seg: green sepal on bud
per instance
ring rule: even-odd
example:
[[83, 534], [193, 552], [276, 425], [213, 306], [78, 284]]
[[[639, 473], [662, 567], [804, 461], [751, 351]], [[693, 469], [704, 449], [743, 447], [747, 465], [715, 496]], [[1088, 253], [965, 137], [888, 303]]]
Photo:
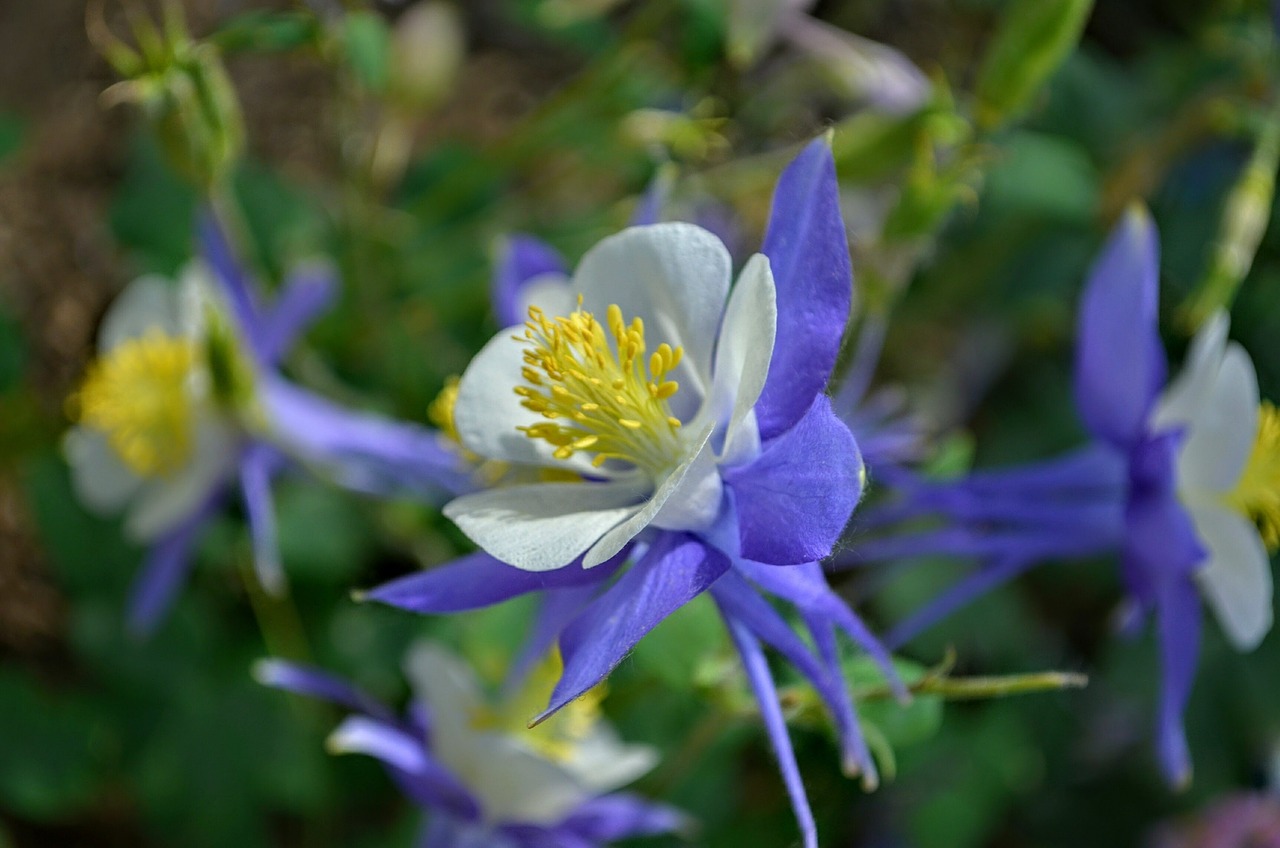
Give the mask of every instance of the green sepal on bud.
[[178, 2], [165, 2], [161, 25], [148, 18], [131, 0], [123, 0], [136, 46], [128, 45], [111, 32], [104, 21], [101, 1], [89, 5], [88, 28], [91, 40], [113, 68], [125, 79], [108, 89], [103, 96], [108, 104], [130, 102], [138, 104], [153, 124], [162, 148], [174, 168], [207, 192], [225, 181], [244, 149], [244, 126], [239, 104], [216, 47], [190, 38]]
[[251, 414], [256, 395], [254, 373], [242, 349], [242, 343], [225, 315], [216, 309], [207, 308], [205, 312], [204, 355], [210, 383], [211, 393], [218, 406], [234, 413]]

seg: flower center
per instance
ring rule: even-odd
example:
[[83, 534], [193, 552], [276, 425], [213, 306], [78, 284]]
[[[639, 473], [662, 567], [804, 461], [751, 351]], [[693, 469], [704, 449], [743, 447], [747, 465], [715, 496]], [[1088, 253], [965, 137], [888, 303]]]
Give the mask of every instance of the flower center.
[[522, 374], [527, 383], [514, 388], [523, 406], [548, 420], [518, 429], [531, 438], [544, 440], [555, 447], [554, 457], [566, 460], [579, 451], [593, 454], [592, 465], [598, 468], [609, 459], [625, 461], [657, 475], [671, 467], [680, 457], [679, 420], [671, 414], [667, 401], [678, 391], [678, 383], [665, 378], [680, 362], [684, 351], [662, 343], [646, 360], [643, 322], [638, 317], [626, 325], [619, 307], [611, 304], [607, 309], [608, 332], [591, 313], [581, 310], [581, 296], [578, 309], [566, 317], [547, 318], [537, 307], [530, 307], [524, 333], [514, 338], [527, 343]]
[[1257, 521], [1263, 539], [1269, 550], [1273, 552], [1280, 548], [1280, 413], [1274, 405], [1264, 401], [1260, 408], [1257, 434], [1253, 448], [1237, 486], [1227, 497], [1228, 503]]
[[533, 728], [528, 727], [528, 720], [544, 708], [563, 671], [563, 664], [559, 650], [552, 650], [547, 657], [532, 669], [520, 690], [498, 708], [485, 707], [470, 722], [475, 729], [497, 731], [515, 736], [546, 758], [558, 762], [570, 760], [581, 743], [591, 734], [602, 718], [601, 703], [608, 693], [603, 683], [594, 687]]
[[149, 477], [169, 474], [184, 465], [191, 454], [193, 438], [193, 417], [189, 394], [189, 379], [197, 360], [197, 348], [189, 339], [169, 337], [156, 329], [145, 335], [122, 343], [90, 365], [84, 382], [74, 400], [78, 408], [78, 420], [84, 425], [104, 432], [112, 448], [129, 469], [140, 476]]

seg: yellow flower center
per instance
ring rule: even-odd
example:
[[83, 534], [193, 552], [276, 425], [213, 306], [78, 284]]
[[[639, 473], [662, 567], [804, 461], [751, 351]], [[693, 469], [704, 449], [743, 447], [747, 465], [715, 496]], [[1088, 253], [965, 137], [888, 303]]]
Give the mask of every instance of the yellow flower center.
[[78, 409], [77, 419], [86, 426], [102, 431], [113, 449], [130, 470], [142, 477], [167, 475], [182, 467], [189, 459], [193, 445], [193, 417], [189, 394], [189, 378], [197, 360], [197, 346], [188, 339], [170, 337], [156, 329], [144, 335], [124, 342], [90, 365], [84, 383], [73, 400]]
[[528, 720], [544, 708], [563, 670], [563, 664], [559, 650], [552, 650], [548, 656], [531, 671], [522, 689], [498, 709], [487, 709], [472, 717], [472, 727], [483, 730], [494, 730], [516, 736], [544, 757], [559, 763], [571, 759], [576, 749], [591, 733], [601, 718], [601, 703], [608, 693], [604, 684], [597, 685], [579, 698], [571, 702], [545, 721], [532, 728], [528, 727]]
[[1256, 521], [1263, 539], [1269, 550], [1273, 552], [1280, 548], [1280, 412], [1270, 402], [1263, 402], [1260, 409], [1257, 434], [1253, 448], [1237, 486], [1228, 496], [1228, 503]]
[[437, 396], [428, 407], [428, 420], [433, 424], [447, 437], [452, 441], [460, 444], [460, 439], [457, 431], [455, 419], [455, 410], [459, 389], [460, 379], [456, 376], [450, 376]]
[[607, 307], [608, 332], [590, 312], [582, 311], [579, 297], [579, 308], [568, 316], [548, 319], [540, 309], [531, 306], [523, 335], [514, 338], [527, 343], [522, 374], [527, 384], [514, 387], [524, 407], [548, 420], [518, 429], [533, 439], [542, 439], [555, 447], [554, 457], [566, 460], [579, 451], [593, 454], [592, 465], [598, 468], [609, 459], [625, 461], [656, 475], [666, 470], [680, 457], [679, 420], [671, 414], [667, 401], [678, 391], [678, 383], [665, 378], [682, 361], [683, 348], [661, 344], [646, 360], [643, 322], [637, 317], [627, 325], [617, 304]]

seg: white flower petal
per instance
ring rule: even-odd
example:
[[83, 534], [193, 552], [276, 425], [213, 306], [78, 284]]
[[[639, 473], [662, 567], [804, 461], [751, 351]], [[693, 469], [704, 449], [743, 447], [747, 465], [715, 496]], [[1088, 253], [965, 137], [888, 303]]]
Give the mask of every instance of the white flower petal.
[[1197, 532], [1209, 552], [1207, 560], [1196, 576], [1202, 591], [1231, 643], [1239, 650], [1252, 650], [1271, 628], [1273, 617], [1272, 601], [1273, 589], [1269, 558], [1255, 527], [1241, 514], [1215, 503], [1198, 503], [1189, 507]]
[[542, 416], [520, 405], [521, 398], [513, 392], [516, 386], [527, 385], [522, 375], [526, 343], [512, 336], [522, 328], [514, 327], [500, 332], [474, 357], [461, 379], [454, 411], [455, 427], [464, 446], [483, 457], [524, 464], [558, 467], [597, 476], [612, 476], [607, 469], [592, 469], [588, 456], [580, 452], [568, 460], [557, 460], [552, 455], [555, 448], [543, 439], [533, 439], [515, 428], [546, 421]]
[[230, 476], [237, 458], [237, 432], [216, 416], [204, 415], [196, 421], [195, 443], [191, 459], [186, 466], [167, 477], [158, 477], [147, 481], [130, 508], [125, 525], [125, 533], [135, 541], [144, 542], [152, 540], [190, 515], [215, 486]]
[[485, 709], [485, 701], [471, 668], [453, 653], [441, 645], [426, 641], [414, 644], [405, 660], [405, 670], [415, 698], [428, 707], [433, 731], [432, 748], [441, 760], [452, 767], [456, 761], [468, 758], [474, 746], [472, 739], [477, 735], [471, 720]]
[[477, 736], [473, 755], [466, 763], [449, 765], [481, 800], [482, 813], [487, 820], [495, 822], [523, 822], [547, 825], [557, 823], [590, 797], [591, 793], [564, 767], [537, 754], [515, 737], [496, 733], [485, 733]]
[[[640, 511], [640, 502], [651, 485], [638, 474], [614, 482], [548, 483], [485, 490], [457, 498], [445, 506], [444, 512], [469, 538], [490, 555], [515, 567], [530, 571], [552, 570], [567, 565], [619, 524]], [[585, 563], [590, 567], [604, 560]]]
[[758, 446], [758, 433], [738, 435], [740, 429], [749, 416], [763, 389], [768, 372], [775, 340], [777, 319], [775, 285], [767, 257], [757, 253], [746, 264], [731, 295], [726, 309], [717, 347], [712, 388], [702, 415], [710, 415], [717, 426], [722, 428], [723, 440], [716, 446], [723, 459], [729, 454], [741, 455], [744, 451], [743, 444]]
[[82, 503], [95, 512], [106, 515], [120, 511], [142, 486], [143, 481], [123, 463], [102, 432], [92, 428], [77, 426], [68, 431], [62, 444], [71, 469], [73, 488]]
[[701, 397], [710, 383], [712, 352], [731, 279], [731, 258], [726, 248], [714, 234], [694, 225], [682, 223], [665, 223], [629, 228], [598, 243], [583, 258], [576, 271], [571, 288], [583, 296], [583, 307], [602, 320], [610, 303], [619, 305], [626, 322], [638, 317], [644, 322], [647, 346], [652, 351], [661, 343], [684, 347], [685, 361], [675, 374], [683, 389], [689, 382]]
[[1234, 489], [1244, 469], [1256, 438], [1259, 412], [1259, 396], [1256, 373], [1248, 354], [1235, 342], [1228, 344], [1215, 377], [1187, 425], [1188, 433], [1177, 460], [1179, 490], [1221, 493]]
[[632, 515], [602, 535], [586, 554], [583, 561], [584, 567], [593, 567], [607, 561], [648, 526], [660, 517], [665, 520], [659, 526], [671, 529], [700, 529], [710, 524], [718, 513], [723, 494], [722, 485], [709, 444], [711, 429], [708, 425], [689, 445], [694, 452], [662, 481], [650, 499]]
[[1217, 377], [1225, 350], [1230, 316], [1220, 308], [1202, 325], [1192, 342], [1181, 372], [1170, 383], [1158, 402], [1152, 416], [1151, 425], [1155, 430], [1164, 430], [1189, 423], [1203, 406]]
[[547, 316], [566, 316], [576, 309], [576, 294], [570, 283], [570, 278], [563, 274], [551, 272], [540, 275], [530, 280], [520, 287], [516, 293], [518, 316], [526, 316], [530, 306], [534, 306], [542, 310]]
[[104, 317], [99, 331], [98, 350], [105, 353], [125, 341], [142, 336], [153, 329], [174, 337], [185, 334], [180, 290], [158, 275], [148, 275], [137, 279], [128, 285], [114, 301]]
[[622, 742], [614, 730], [602, 722], [598, 722], [587, 736], [575, 744], [568, 760], [563, 764], [579, 781], [594, 794], [604, 794], [630, 783], [655, 767], [660, 757], [656, 749], [645, 745], [629, 745]]

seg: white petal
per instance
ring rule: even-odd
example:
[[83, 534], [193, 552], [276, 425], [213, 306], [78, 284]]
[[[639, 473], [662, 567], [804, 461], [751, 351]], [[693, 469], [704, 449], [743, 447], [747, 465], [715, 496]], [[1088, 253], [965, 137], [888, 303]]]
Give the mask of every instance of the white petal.
[[237, 432], [216, 416], [206, 415], [196, 421], [195, 444], [191, 459], [185, 467], [166, 477], [157, 477], [147, 481], [130, 510], [125, 523], [125, 533], [136, 541], [143, 542], [152, 540], [190, 515], [214, 487], [230, 476], [237, 458]]
[[1272, 627], [1272, 601], [1273, 589], [1269, 558], [1255, 527], [1242, 515], [1215, 503], [1193, 504], [1190, 510], [1198, 533], [1209, 552], [1207, 561], [1197, 573], [1199, 585], [1231, 643], [1239, 650], [1252, 650]]
[[485, 701], [471, 668], [449, 650], [439, 644], [423, 641], [413, 645], [405, 661], [405, 671], [416, 699], [428, 707], [433, 732], [432, 736], [433, 750], [446, 764], [452, 765], [455, 761], [466, 758], [474, 747], [473, 737], [477, 735], [471, 720], [485, 709]]
[[1187, 425], [1188, 433], [1177, 460], [1180, 490], [1221, 493], [1233, 489], [1245, 467], [1256, 437], [1259, 411], [1259, 396], [1256, 373], [1247, 353], [1235, 342], [1228, 344], [1215, 377]]
[[1220, 308], [1204, 323], [1193, 339], [1181, 372], [1169, 385], [1158, 402], [1151, 421], [1153, 429], [1162, 430], [1188, 423], [1203, 406], [1217, 377], [1225, 350], [1230, 316]]
[[662, 343], [684, 347], [684, 360], [675, 377], [684, 386], [690, 382], [701, 396], [710, 382], [712, 352], [731, 279], [731, 258], [726, 248], [714, 234], [691, 224], [663, 223], [629, 228], [596, 244], [583, 258], [575, 273], [572, 288], [583, 296], [583, 307], [602, 320], [609, 304], [618, 304], [627, 322], [638, 316], [644, 322], [647, 347], [652, 351]]
[[491, 489], [462, 496], [447, 504], [443, 511], [475, 544], [500, 561], [528, 571], [552, 570], [568, 564], [598, 541], [613, 528], [641, 510], [640, 503], [650, 484], [637, 474], [627, 478], [610, 482], [549, 483]]
[[156, 275], [149, 275], [133, 280], [115, 300], [104, 317], [99, 333], [98, 348], [103, 354], [125, 341], [145, 335], [149, 330], [158, 330], [166, 335], [176, 337], [184, 334], [180, 291], [164, 278]]
[[672, 529], [700, 529], [709, 525], [718, 513], [722, 495], [722, 486], [709, 444], [711, 427], [705, 427], [689, 445], [692, 453], [685, 461], [661, 481], [650, 499], [629, 517], [602, 535], [586, 554], [582, 563], [589, 568], [601, 564], [616, 554], [631, 540], [661, 516], [665, 520], [659, 525]]
[[[712, 389], [702, 415], [710, 415], [716, 425], [724, 429], [715, 441], [722, 456], [743, 453], [742, 444], [752, 442], [750, 435], [739, 436], [739, 431], [751, 412], [762, 391], [770, 364], [776, 333], [776, 291], [768, 260], [763, 254], [756, 254], [747, 262], [730, 297], [717, 345]], [[758, 447], [758, 434], [754, 442]]]
[[143, 481], [123, 463], [102, 432], [92, 428], [76, 426], [64, 436], [63, 448], [72, 472], [72, 483], [77, 496], [86, 507], [100, 514], [112, 514], [121, 510], [140, 488]]
[[571, 772], [531, 750], [515, 737], [496, 733], [485, 733], [478, 736], [474, 754], [465, 764], [448, 764], [480, 799], [484, 818], [494, 822], [524, 822], [547, 825], [557, 823], [591, 796]]
[[576, 776], [579, 782], [595, 794], [604, 794], [630, 783], [652, 769], [659, 760], [659, 753], [650, 746], [624, 744], [609, 726], [601, 722], [595, 725], [587, 736], [575, 745], [564, 767]]
[[530, 306], [536, 306], [549, 316], [565, 316], [576, 310], [576, 294], [570, 283], [570, 278], [563, 274], [553, 272], [540, 275], [525, 283], [516, 291], [518, 316], [526, 316]]
[[552, 455], [555, 448], [542, 439], [532, 439], [515, 428], [545, 421], [540, 415], [524, 408], [514, 390], [516, 386], [527, 384], [521, 373], [526, 345], [512, 336], [523, 328], [514, 327], [499, 332], [472, 360], [461, 379], [454, 412], [455, 424], [460, 439], [467, 448], [486, 458], [533, 465], [554, 466], [598, 476], [609, 476], [607, 469], [592, 469], [588, 457], [580, 453], [568, 460], [557, 460]]

